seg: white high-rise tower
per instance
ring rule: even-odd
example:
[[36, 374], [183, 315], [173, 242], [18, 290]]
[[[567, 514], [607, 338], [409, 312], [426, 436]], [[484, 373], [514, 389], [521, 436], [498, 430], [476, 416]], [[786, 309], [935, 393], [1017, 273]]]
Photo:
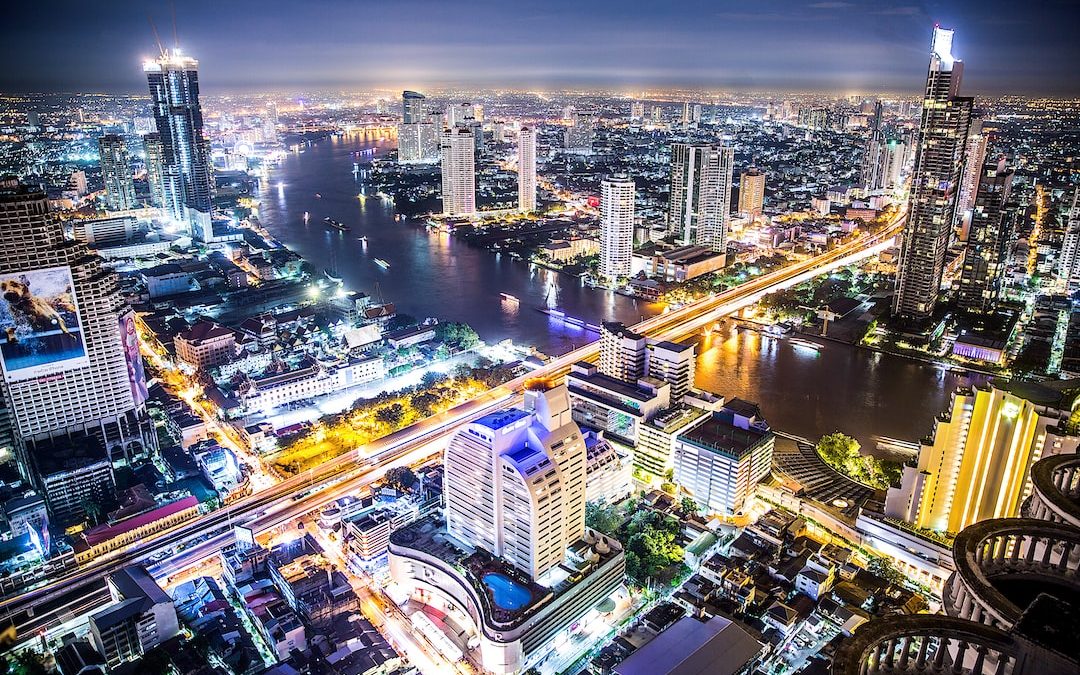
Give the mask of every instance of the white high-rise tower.
[[442, 175], [442, 195], [443, 213], [447, 215], [468, 215], [475, 212], [475, 143], [473, 135], [466, 127], [455, 127], [444, 130], [441, 137]]
[[523, 126], [518, 135], [518, 187], [519, 209], [522, 213], [528, 213], [536, 210], [536, 192], [537, 186], [535, 132], [530, 128]]
[[635, 210], [635, 182], [626, 174], [616, 174], [604, 179], [601, 184], [601, 197], [600, 274], [609, 279], [629, 276], [631, 272]]

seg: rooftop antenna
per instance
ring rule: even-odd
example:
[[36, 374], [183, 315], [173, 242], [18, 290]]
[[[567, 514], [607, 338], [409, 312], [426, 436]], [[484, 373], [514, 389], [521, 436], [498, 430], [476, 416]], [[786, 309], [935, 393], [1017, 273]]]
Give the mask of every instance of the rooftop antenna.
[[153, 21], [150, 15], [148, 13], [147, 17], [148, 21], [153, 33], [157, 46], [159, 50], [159, 54], [164, 58], [166, 51], [162, 45], [159, 34]]

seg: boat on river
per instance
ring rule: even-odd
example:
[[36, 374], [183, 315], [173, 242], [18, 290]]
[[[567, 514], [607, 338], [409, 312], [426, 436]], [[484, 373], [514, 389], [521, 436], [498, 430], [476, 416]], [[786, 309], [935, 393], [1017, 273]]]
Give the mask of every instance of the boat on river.
[[334, 219], [326, 216], [323, 220], [325, 224], [329, 227], [336, 229], [340, 231], [349, 231], [351, 228]]
[[383, 269], [389, 269], [390, 265], [388, 262], [380, 258], [375, 258], [373, 262]]

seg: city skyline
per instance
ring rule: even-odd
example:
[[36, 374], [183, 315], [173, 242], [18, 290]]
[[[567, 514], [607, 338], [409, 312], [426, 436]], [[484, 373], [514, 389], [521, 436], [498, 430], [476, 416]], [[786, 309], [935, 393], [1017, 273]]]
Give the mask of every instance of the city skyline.
[[[607, 0], [584, 7], [561, 2], [527, 12], [479, 1], [468, 13], [421, 1], [376, 7], [330, 0], [316, 12], [278, 3], [229, 5], [208, 12], [187, 4], [176, 8], [176, 31], [168, 9], [118, 2], [86, 17], [71, 3], [58, 2], [49, 22], [35, 22], [18, 6], [10, 8], [13, 24], [24, 23], [27, 29], [9, 37], [0, 51], [8, 67], [0, 78], [0, 92], [140, 92], [136, 64], [156, 53], [154, 33], [147, 21], [147, 9], [165, 48], [178, 46], [202, 60], [212, 94], [244, 90], [365, 86], [557, 88], [562, 87], [710, 87], [757, 90], [915, 93], [912, 75], [922, 69], [923, 51], [915, 47], [931, 24], [963, 29], [956, 52], [979, 65], [967, 75], [970, 90], [984, 95], [1013, 94], [1074, 95], [1080, 91], [1080, 78], [1068, 66], [1080, 59], [1080, 47], [1070, 39], [1067, 2], [1022, 8], [1012, 3], [800, 2], [759, 2], [753, 9], [699, 4], [647, 8], [629, 15]], [[724, 45], [703, 58], [703, 44]], [[391, 28], [410, 25], [408, 36]]]

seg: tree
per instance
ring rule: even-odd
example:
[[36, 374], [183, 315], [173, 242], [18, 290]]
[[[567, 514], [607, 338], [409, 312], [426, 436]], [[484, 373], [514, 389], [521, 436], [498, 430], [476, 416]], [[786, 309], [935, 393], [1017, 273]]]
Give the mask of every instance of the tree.
[[690, 496], [684, 496], [680, 502], [680, 509], [686, 514], [697, 514], [701, 509], [697, 502]]
[[418, 478], [411, 468], [405, 466], [392, 468], [386, 472], [385, 481], [388, 486], [403, 492], [411, 490], [413, 486], [417, 484]]
[[614, 506], [605, 506], [597, 502], [586, 502], [585, 520], [586, 526], [605, 534], [613, 534], [618, 527], [622, 524], [623, 519], [619, 512], [618, 508]]
[[6, 672], [10, 675], [46, 675], [50, 672], [46, 665], [45, 656], [31, 649], [25, 649], [14, 654], [9, 653], [6, 657]]
[[883, 557], [875, 557], [870, 560], [867, 566], [867, 570], [879, 577], [895, 585], [902, 585], [907, 581], [907, 577], [895, 567], [891, 561]]
[[816, 447], [818, 453], [825, 462], [836, 469], [845, 472], [849, 461], [859, 456], [860, 445], [856, 439], [839, 432], [835, 432], [824, 436], [820, 439]]
[[381, 408], [376, 412], [375, 416], [378, 421], [386, 423], [392, 427], [396, 427], [403, 422], [405, 415], [405, 407], [400, 403], [394, 403]]
[[87, 496], [81, 500], [80, 505], [87, 519], [87, 521], [92, 523], [92, 525], [97, 525], [102, 511], [101, 505], [91, 497]]

